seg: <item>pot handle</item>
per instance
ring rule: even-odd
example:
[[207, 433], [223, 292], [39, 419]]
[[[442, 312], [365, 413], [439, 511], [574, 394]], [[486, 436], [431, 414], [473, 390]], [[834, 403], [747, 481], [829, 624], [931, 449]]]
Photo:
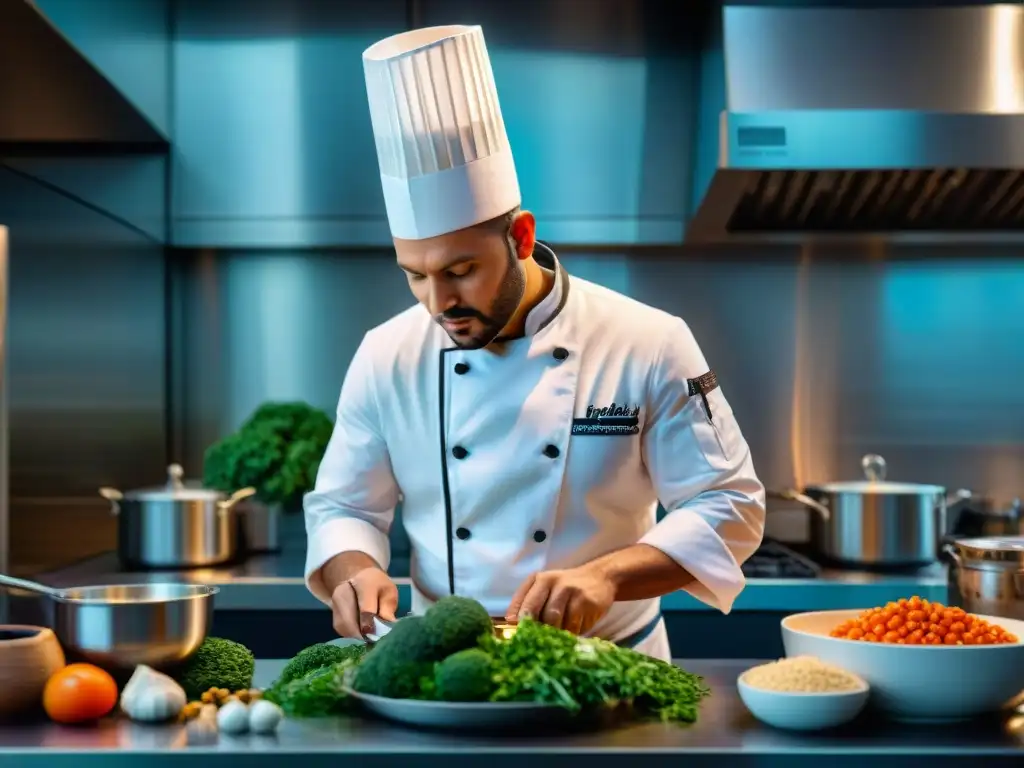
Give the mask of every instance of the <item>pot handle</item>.
[[119, 502], [123, 499], [123, 494], [120, 490], [110, 487], [102, 487], [98, 489], [99, 495], [111, 502], [111, 514], [118, 515], [120, 511], [120, 506]]
[[787, 489], [782, 491], [769, 491], [767, 495], [786, 500], [795, 501], [805, 506], [820, 515], [826, 523], [830, 518], [830, 511], [827, 506], [816, 500], [804, 494], [791, 489]]
[[948, 541], [942, 544], [941, 549], [942, 553], [948, 555], [952, 561], [956, 564], [957, 567], [962, 567], [962, 561], [958, 554], [954, 545]]
[[962, 488], [955, 491], [948, 492], [945, 497], [945, 505], [949, 507], [961, 502], [970, 500], [974, 497], [974, 493], [968, 489]]
[[252, 496], [257, 492], [253, 486], [236, 490], [228, 499], [220, 501], [217, 504], [219, 510], [222, 514], [227, 512], [233, 508], [239, 501]]

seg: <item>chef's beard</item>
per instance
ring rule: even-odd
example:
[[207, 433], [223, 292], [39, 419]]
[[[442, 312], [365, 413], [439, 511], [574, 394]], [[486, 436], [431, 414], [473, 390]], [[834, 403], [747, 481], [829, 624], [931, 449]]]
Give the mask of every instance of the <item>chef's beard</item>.
[[524, 272], [519, 268], [518, 260], [515, 250], [510, 246], [505, 275], [503, 276], [497, 295], [486, 313], [470, 307], [455, 307], [436, 317], [438, 323], [464, 318], [474, 318], [484, 327], [475, 333], [465, 335], [448, 333], [453, 342], [460, 348], [469, 350], [480, 349], [495, 341], [502, 330], [508, 323], [518, 308], [525, 293], [526, 281]]

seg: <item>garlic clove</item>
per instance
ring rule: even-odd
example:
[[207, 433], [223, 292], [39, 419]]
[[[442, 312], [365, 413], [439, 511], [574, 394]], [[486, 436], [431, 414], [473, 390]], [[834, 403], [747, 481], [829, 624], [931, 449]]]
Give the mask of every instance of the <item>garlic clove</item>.
[[247, 705], [235, 699], [225, 703], [217, 712], [217, 722], [219, 731], [230, 734], [241, 734], [247, 732], [249, 727], [249, 714]]
[[269, 734], [275, 731], [283, 718], [283, 711], [274, 703], [261, 699], [252, 703], [249, 707], [249, 727], [252, 732], [258, 734]]

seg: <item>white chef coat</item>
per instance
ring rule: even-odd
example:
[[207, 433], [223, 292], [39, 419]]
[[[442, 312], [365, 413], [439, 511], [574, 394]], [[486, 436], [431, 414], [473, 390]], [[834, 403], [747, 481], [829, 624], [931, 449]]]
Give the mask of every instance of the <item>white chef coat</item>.
[[[765, 489], [757, 478], [746, 440], [691, 331], [681, 319], [590, 282], [568, 275], [549, 248], [538, 242], [534, 258], [557, 273], [554, 289], [527, 317], [525, 336], [492, 349], [461, 350], [420, 304], [368, 331], [356, 352], [341, 388], [335, 428], [319, 469], [316, 485], [304, 500], [308, 541], [305, 575], [309, 590], [326, 604], [331, 599], [318, 573], [325, 562], [344, 551], [363, 551], [386, 569], [390, 558], [388, 533], [399, 498], [412, 553], [413, 613], [418, 613], [441, 596], [454, 593], [478, 599], [493, 616], [503, 616], [516, 589], [532, 572], [578, 566], [607, 553], [641, 542], [667, 553], [695, 578], [685, 591], [727, 614], [745, 582], [740, 566], [762, 542]], [[615, 603], [590, 634], [617, 641], [658, 622], [637, 650], [668, 660], [670, 653], [658, 599]], [[668, 515], [656, 521], [659, 499]]]

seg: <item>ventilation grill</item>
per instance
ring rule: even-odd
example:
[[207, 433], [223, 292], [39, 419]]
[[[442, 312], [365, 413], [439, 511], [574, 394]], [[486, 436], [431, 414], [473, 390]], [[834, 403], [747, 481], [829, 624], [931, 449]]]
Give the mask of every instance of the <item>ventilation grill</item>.
[[1024, 171], [948, 169], [930, 170], [839, 171], [785, 171], [753, 172], [736, 209], [729, 220], [728, 229], [733, 232], [828, 231], [840, 232], [937, 231], [1024, 230]]

